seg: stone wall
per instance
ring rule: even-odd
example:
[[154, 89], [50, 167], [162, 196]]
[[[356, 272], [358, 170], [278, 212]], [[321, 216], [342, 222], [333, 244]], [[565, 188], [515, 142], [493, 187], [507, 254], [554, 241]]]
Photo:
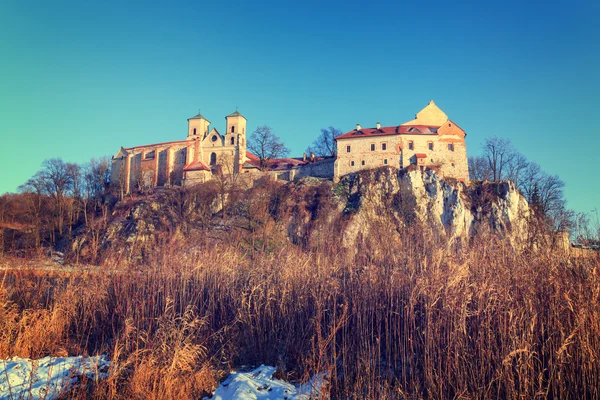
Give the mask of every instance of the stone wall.
[[[378, 168], [385, 165], [403, 169], [411, 164], [417, 164], [416, 153], [425, 154], [424, 166], [435, 167], [442, 176], [452, 177], [462, 181], [468, 182], [468, 169], [465, 140], [455, 135], [419, 134], [398, 134], [392, 135], [369, 137], [362, 137], [338, 140], [338, 157], [335, 176], [340, 177], [349, 173], [353, 173], [366, 169]], [[384, 143], [386, 149], [382, 150]]]
[[334, 168], [336, 159], [332, 157], [333, 158], [328, 158], [301, 166], [298, 168], [290, 171], [289, 181], [293, 180], [298, 179], [309, 176], [321, 178], [326, 178], [330, 179], [334, 177]]

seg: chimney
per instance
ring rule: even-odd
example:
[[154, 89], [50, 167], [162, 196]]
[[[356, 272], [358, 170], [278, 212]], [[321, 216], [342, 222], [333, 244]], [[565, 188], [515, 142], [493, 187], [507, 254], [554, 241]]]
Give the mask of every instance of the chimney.
[[356, 127], [357, 132], [358, 131], [362, 130], [362, 128], [360, 124], [357, 124]]
[[314, 162], [315, 160], [315, 155], [312, 151], [310, 154], [310, 158], [311, 162]]
[[376, 128], [379, 130], [381, 127], [380, 122], [377, 122], [376, 124]]
[[305, 151], [303, 154], [303, 160], [305, 163], [307, 159], [307, 155]]

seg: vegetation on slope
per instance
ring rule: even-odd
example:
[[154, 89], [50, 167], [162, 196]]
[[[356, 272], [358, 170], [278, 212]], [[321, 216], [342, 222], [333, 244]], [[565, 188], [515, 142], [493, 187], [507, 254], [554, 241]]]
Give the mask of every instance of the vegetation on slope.
[[[340, 234], [353, 210], [346, 209], [349, 193], [320, 180], [290, 185], [267, 182], [242, 195], [227, 192], [228, 204], [223, 212], [218, 185], [210, 184], [193, 191], [166, 190], [147, 197], [128, 198], [111, 210], [95, 260], [99, 267], [69, 271], [19, 268], [22, 259], [6, 258], [15, 268], [3, 271], [0, 286], [0, 357], [39, 357], [49, 355], [108, 354], [114, 362], [110, 378], [102, 382], [83, 382], [67, 395], [74, 398], [197, 398], [210, 392], [229, 369], [245, 365], [269, 364], [279, 366], [279, 374], [289, 380], [303, 380], [320, 371], [329, 376], [328, 394], [333, 398], [498, 398], [537, 397], [600, 398], [597, 383], [600, 379], [600, 284], [597, 258], [572, 258], [569, 253], [545, 247], [517, 251], [494, 232], [483, 233], [460, 246], [451, 246], [446, 238], [419, 222], [406, 220], [403, 230], [385, 213], [370, 221], [368, 240], [359, 241], [359, 252], [342, 251]], [[70, 250], [73, 261], [86, 259], [95, 255]], [[130, 225], [133, 219], [146, 222], [144, 227]]]

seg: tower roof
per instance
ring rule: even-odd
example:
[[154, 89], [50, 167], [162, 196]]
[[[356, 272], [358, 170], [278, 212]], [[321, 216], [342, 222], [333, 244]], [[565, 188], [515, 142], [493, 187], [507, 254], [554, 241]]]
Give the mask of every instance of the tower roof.
[[239, 116], [245, 119], [246, 119], [245, 117], [236, 110], [236, 111], [231, 114], [226, 116], [226, 118], [229, 117], [237, 117]]
[[401, 125], [414, 125], [437, 126], [441, 126], [448, 120], [448, 116], [431, 100], [428, 105], [416, 114], [416, 118]]
[[190, 118], [188, 118], [188, 121], [194, 119], [203, 119], [209, 122], [211, 122], [206, 119], [206, 118], [199, 113], [198, 114]]

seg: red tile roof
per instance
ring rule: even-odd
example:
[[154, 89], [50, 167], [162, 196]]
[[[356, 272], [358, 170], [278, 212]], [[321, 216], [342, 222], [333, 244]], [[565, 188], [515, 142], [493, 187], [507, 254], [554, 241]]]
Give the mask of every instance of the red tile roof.
[[423, 153], [418, 153], [414, 155], [417, 157], [415, 158], [427, 158], [427, 155]]
[[201, 170], [210, 171], [210, 168], [200, 161], [195, 161], [197, 162], [192, 162], [184, 166], [184, 171], [196, 171]]
[[356, 129], [336, 137], [336, 139], [350, 139], [364, 137], [372, 137], [401, 134], [437, 134], [437, 130], [440, 126], [411, 125], [398, 125], [400, 126], [382, 127], [380, 129], [374, 128], [364, 128], [358, 131]]
[[[267, 170], [285, 170], [303, 165], [309, 164], [311, 162], [309, 157], [305, 162], [303, 158], [276, 158], [268, 161]], [[246, 154], [247, 159], [247, 163], [255, 167], [260, 167], [260, 159], [252, 153], [248, 152]], [[320, 161], [324, 159], [324, 157], [315, 157], [314, 161]]]
[[157, 143], [153, 144], [143, 145], [125, 148], [123, 149], [127, 150], [140, 149], [138, 148], [154, 147], [161, 146], [170, 144], [183, 143], [188, 143], [193, 144], [193, 142], [192, 141], [184, 140], [180, 140], [178, 141], [174, 141]]

